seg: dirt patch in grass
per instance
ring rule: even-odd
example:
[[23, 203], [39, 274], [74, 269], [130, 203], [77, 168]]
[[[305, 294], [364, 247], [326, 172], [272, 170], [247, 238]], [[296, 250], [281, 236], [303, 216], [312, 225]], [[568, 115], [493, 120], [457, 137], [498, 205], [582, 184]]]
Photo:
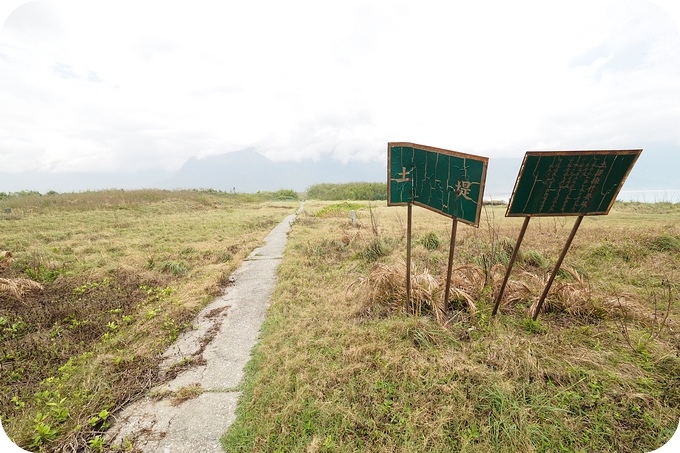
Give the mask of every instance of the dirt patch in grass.
[[[121, 405], [156, 379], [157, 358], [142, 350], [125, 350], [122, 343], [116, 349], [120, 352], [109, 356], [101, 366], [110, 371], [109, 383], [91, 383], [91, 387], [71, 389], [76, 395], [67, 393], [68, 382], [78, 367], [87, 368], [89, 360], [96, 360], [90, 354], [98, 345], [123, 339], [120, 333], [145, 320], [145, 314], [140, 311], [149, 301], [148, 288], [157, 287], [164, 283], [140, 280], [138, 276], [123, 270], [97, 281], [86, 280], [83, 276], [63, 276], [33, 291], [30, 297], [17, 298], [6, 292], [0, 292], [0, 367], [0, 385], [4, 390], [0, 398], [0, 409], [6, 429], [11, 432], [18, 427], [13, 422], [21, 419], [27, 408], [41, 406], [46, 413], [43, 423], [57, 430], [76, 417], [71, 411], [72, 405], [81, 404], [85, 400], [96, 400], [92, 394], [99, 385], [108, 385], [103, 405], [108, 409]], [[19, 444], [37, 447], [51, 440], [48, 435], [34, 442], [22, 439], [22, 433], [28, 437], [30, 430], [19, 430]], [[18, 278], [16, 271], [6, 268], [0, 272], [0, 278], [11, 280]]]
[[[70, 357], [85, 351], [101, 339], [104, 334], [132, 321], [132, 316], [147, 298], [144, 286], [156, 286], [157, 283], [143, 282], [135, 275], [123, 272], [96, 282], [88, 281], [80, 277], [64, 277], [42, 285], [42, 289], [36, 289], [30, 298], [16, 298], [5, 292], [0, 292], [0, 318], [2, 322], [0, 329], [3, 347], [3, 370], [11, 369], [11, 373], [3, 373], [3, 388], [12, 388], [13, 383], [36, 384], [54, 373], [54, 367], [62, 364]], [[0, 272], [0, 278], [17, 279], [17, 273], [7, 269]]]

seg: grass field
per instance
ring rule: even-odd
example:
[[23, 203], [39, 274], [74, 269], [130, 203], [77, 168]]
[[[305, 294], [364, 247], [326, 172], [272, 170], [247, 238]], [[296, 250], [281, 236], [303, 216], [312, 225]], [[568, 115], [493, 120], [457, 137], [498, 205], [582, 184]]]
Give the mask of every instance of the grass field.
[[160, 355], [182, 330], [190, 327], [196, 312], [219, 294], [232, 271], [278, 222], [297, 208], [299, 202], [265, 201], [276, 194], [236, 195], [205, 191], [109, 191], [87, 193], [11, 196], [0, 200], [0, 414], [5, 431], [17, 444], [32, 451], [102, 451], [108, 448], [102, 436], [114, 411], [159, 381], [158, 366]]
[[[421, 208], [414, 208], [412, 302], [405, 303], [406, 210], [376, 202], [308, 202], [292, 229], [273, 302], [247, 372], [237, 421], [222, 438], [227, 451], [374, 451], [378, 452], [519, 451], [645, 452], [661, 446], [672, 436], [680, 416], [680, 338], [677, 334], [680, 306], [677, 295], [680, 252], [680, 204], [616, 204], [609, 216], [585, 218], [537, 322], [526, 314], [541, 291], [575, 219], [571, 218], [538, 218], [531, 221], [498, 316], [490, 317], [495, 295], [523, 220], [504, 218], [504, 206], [484, 207], [480, 228], [459, 225], [449, 308], [442, 305], [451, 221]], [[115, 410], [158, 383], [160, 354], [182, 330], [191, 327], [194, 314], [220, 292], [229, 275], [275, 224], [298, 207], [298, 201], [266, 201], [276, 194], [250, 196], [219, 193], [145, 190], [21, 196], [0, 199], [0, 414], [4, 428], [18, 444], [32, 451], [134, 451], [134, 445], [109, 446], [102, 437]], [[350, 210], [358, 212], [358, 227], [350, 223]]]
[[[527, 312], [537, 299], [571, 229], [575, 218], [535, 218], [530, 224], [498, 315], [492, 318], [493, 296], [500, 284], [523, 219], [505, 218], [503, 206], [484, 208], [480, 228], [459, 225], [450, 308], [442, 306], [451, 221], [421, 208], [414, 208], [413, 259], [413, 301], [405, 303], [406, 209], [375, 204], [306, 202], [306, 212], [295, 223], [261, 339], [249, 364], [237, 420], [222, 438], [227, 451], [250, 451], [499, 452], [646, 452], [662, 446], [673, 434], [680, 418], [680, 337], [677, 333], [680, 308], [677, 295], [680, 254], [680, 204], [616, 204], [609, 216], [587, 217], [582, 224], [538, 320], [533, 322]], [[351, 226], [349, 210], [358, 210], [359, 227]]]

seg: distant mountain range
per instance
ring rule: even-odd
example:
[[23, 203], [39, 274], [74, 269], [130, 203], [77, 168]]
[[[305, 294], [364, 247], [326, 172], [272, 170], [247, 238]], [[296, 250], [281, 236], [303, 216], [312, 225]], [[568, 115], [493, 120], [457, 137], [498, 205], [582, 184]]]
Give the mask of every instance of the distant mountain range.
[[192, 157], [174, 174], [162, 182], [163, 188], [211, 188], [220, 190], [250, 193], [260, 191], [273, 191], [281, 189], [292, 189], [296, 191], [303, 191], [313, 184], [371, 181], [385, 181], [387, 172], [385, 163], [377, 162], [352, 162], [345, 164], [323, 155], [319, 160], [295, 161], [283, 161], [277, 162], [270, 160], [253, 149], [246, 150], [212, 156], [200, 159]]
[[[0, 172], [0, 192], [17, 192], [21, 190], [67, 192], [108, 189], [124, 189], [128, 190], [146, 188], [175, 189], [210, 189], [248, 193], [289, 189], [301, 192], [316, 183], [377, 182], [386, 180], [386, 162], [360, 162], [354, 161], [344, 164], [324, 154], [317, 160], [274, 162], [251, 148], [239, 151], [201, 158], [190, 157], [177, 172], [148, 171], [134, 174], [112, 173], [50, 173], [42, 172], [14, 173]], [[680, 149], [676, 147], [659, 147], [644, 151], [627, 179], [624, 189], [629, 190], [669, 189], [680, 190], [680, 178], [677, 173], [680, 166]], [[489, 160], [485, 193], [487, 198], [508, 198], [512, 191], [523, 158], [493, 158]]]

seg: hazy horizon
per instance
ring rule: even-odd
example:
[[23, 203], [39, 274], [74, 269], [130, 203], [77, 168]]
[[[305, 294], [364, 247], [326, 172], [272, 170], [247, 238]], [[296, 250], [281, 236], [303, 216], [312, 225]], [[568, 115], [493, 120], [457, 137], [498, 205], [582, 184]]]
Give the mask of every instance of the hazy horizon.
[[[0, 192], [11, 193], [26, 191], [67, 193], [111, 189], [133, 190], [138, 189], [211, 189], [229, 192], [249, 193], [287, 189], [302, 193], [312, 185], [325, 183], [374, 182], [386, 182], [386, 162], [354, 162], [342, 163], [329, 156], [298, 161], [274, 161], [251, 149], [236, 152], [202, 158], [191, 157], [177, 172], [150, 171], [137, 174], [105, 173], [22, 173], [10, 174], [0, 172]], [[680, 185], [675, 175], [676, 164], [668, 159], [679, 160], [672, 152], [656, 154], [644, 151], [628, 177], [617, 199], [624, 201], [659, 202], [680, 202]], [[488, 169], [484, 198], [508, 201], [512, 193], [522, 158], [510, 158], [490, 159]]]

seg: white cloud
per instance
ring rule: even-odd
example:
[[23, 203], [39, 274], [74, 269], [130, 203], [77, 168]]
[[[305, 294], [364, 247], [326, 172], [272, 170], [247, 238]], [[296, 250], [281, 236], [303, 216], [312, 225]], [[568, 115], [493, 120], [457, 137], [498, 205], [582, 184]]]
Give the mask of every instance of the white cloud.
[[643, 147], [656, 142], [680, 144], [680, 73], [680, 43], [677, 26], [661, 6], [643, 1], [505, 2], [501, 1], [459, 2], [429, 0], [320, 2], [316, 1], [185, 2], [120, 0], [99, 2], [39, 0], [18, 7], [7, 19], [0, 35], [0, 171], [42, 169], [56, 171], [174, 169], [192, 155], [206, 156], [253, 146], [274, 159], [310, 159], [329, 152], [339, 160], [384, 159], [386, 141], [406, 140], [490, 156], [520, 156], [526, 149], [542, 147], [559, 148]]

